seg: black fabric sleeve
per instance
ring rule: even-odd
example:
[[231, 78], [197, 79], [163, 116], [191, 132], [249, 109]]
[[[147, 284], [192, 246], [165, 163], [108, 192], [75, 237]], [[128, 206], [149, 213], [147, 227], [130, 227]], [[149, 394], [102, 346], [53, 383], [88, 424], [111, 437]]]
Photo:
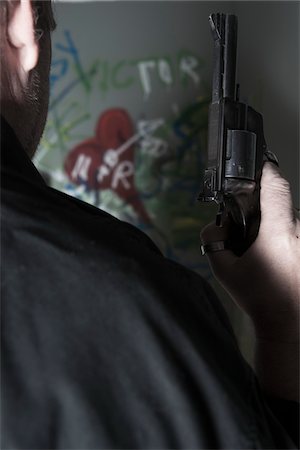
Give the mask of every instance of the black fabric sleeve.
[[271, 410], [277, 419], [285, 429], [291, 438], [298, 448], [300, 448], [299, 435], [300, 406], [300, 402], [286, 400], [282, 399], [276, 397], [266, 396], [266, 401]]

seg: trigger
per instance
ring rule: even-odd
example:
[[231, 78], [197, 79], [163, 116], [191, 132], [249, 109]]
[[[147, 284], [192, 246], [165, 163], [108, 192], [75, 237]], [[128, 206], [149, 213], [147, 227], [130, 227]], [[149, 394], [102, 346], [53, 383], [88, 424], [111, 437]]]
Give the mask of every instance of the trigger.
[[216, 226], [221, 227], [223, 226], [224, 221], [225, 207], [224, 203], [220, 203], [218, 212], [216, 216]]

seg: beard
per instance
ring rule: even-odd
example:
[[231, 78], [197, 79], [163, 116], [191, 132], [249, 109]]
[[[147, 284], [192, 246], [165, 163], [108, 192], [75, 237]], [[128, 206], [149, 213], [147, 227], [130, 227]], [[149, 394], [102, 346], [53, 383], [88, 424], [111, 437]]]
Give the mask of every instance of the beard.
[[17, 137], [28, 156], [32, 158], [40, 142], [46, 122], [49, 96], [48, 87], [48, 83], [41, 83], [40, 74], [36, 68], [29, 73], [29, 77], [25, 87], [20, 78], [15, 74], [9, 81], [8, 89], [6, 91], [6, 95], [1, 100], [1, 114], [4, 116], [15, 132]]
[[37, 149], [43, 134], [47, 118], [49, 102], [49, 82], [50, 62], [46, 61], [41, 57], [38, 64], [30, 73], [28, 82], [26, 87], [24, 90], [24, 96], [25, 100], [24, 105], [25, 113], [29, 119], [28, 122], [28, 132], [26, 137], [24, 137], [24, 146], [28, 155], [32, 158]]
[[41, 84], [39, 75], [35, 69], [32, 70], [27, 84], [23, 91], [22, 98], [23, 96], [22, 109], [23, 123], [24, 129], [23, 140], [22, 144], [24, 149], [29, 156], [32, 157], [38, 146], [43, 133], [44, 123], [41, 125], [41, 118], [42, 110], [40, 102], [41, 94]]

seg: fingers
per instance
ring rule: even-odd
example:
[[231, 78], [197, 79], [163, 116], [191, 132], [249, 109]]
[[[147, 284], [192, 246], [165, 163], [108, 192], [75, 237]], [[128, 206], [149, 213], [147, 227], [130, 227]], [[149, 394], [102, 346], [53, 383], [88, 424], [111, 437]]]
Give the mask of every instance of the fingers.
[[[234, 255], [232, 251], [228, 249], [217, 251], [208, 251], [206, 255], [208, 259], [212, 270], [214, 274], [217, 278], [223, 278], [230, 269], [237, 259], [236, 255]], [[227, 222], [221, 227], [217, 226], [213, 223], [211, 223], [204, 227], [201, 232], [201, 239], [202, 245], [223, 241], [227, 242], [229, 233], [228, 228], [229, 226]]]
[[208, 242], [222, 240], [227, 240], [228, 236], [228, 226], [226, 222], [223, 227], [216, 226], [214, 222], [211, 222], [211, 223], [207, 225], [202, 229], [201, 234], [201, 240], [206, 243]]

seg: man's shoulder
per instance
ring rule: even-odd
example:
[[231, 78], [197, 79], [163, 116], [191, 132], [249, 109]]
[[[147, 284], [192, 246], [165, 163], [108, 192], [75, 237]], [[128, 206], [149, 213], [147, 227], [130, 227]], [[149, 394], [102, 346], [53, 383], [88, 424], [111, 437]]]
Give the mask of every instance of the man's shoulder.
[[2, 204], [3, 208], [1, 219], [4, 226], [8, 222], [10, 228], [18, 225], [18, 221], [23, 223], [27, 220], [37, 227], [44, 226], [46, 221], [48, 224], [48, 232], [51, 227], [58, 227], [58, 231], [69, 233], [80, 234], [82, 239], [84, 239], [84, 233], [88, 239], [94, 228], [98, 228], [98, 238], [102, 237], [105, 238], [114, 233], [114, 240], [122, 239], [125, 243], [127, 237], [131, 241], [137, 242], [158, 254], [161, 254], [158, 248], [146, 234], [136, 227], [127, 222], [120, 220], [101, 209], [46, 185], [38, 185], [16, 177], [12, 174], [2, 189]]
[[[170, 448], [175, 445], [208, 448], [225, 443], [233, 448], [250, 448], [252, 440], [239, 429], [239, 420], [249, 431], [251, 427], [251, 412], [242, 400], [250, 390], [250, 374], [239, 353], [227, 319], [220, 304], [206, 282], [197, 274], [163, 257], [144, 233], [98, 209], [49, 188], [29, 186], [26, 190], [6, 189], [2, 211], [3, 228], [2, 233], [2, 311], [6, 325], [2, 333], [8, 358], [2, 368], [8, 394], [4, 400], [7, 433], [28, 448], [41, 442], [51, 442], [53, 429], [65, 447], [102, 447], [122, 446], [126, 441], [131, 448], [153, 447]], [[52, 407], [62, 418], [62, 424], [52, 424]], [[18, 391], [15, 386], [16, 369], [9, 361], [18, 362]], [[19, 392], [27, 400], [20, 403]]]

